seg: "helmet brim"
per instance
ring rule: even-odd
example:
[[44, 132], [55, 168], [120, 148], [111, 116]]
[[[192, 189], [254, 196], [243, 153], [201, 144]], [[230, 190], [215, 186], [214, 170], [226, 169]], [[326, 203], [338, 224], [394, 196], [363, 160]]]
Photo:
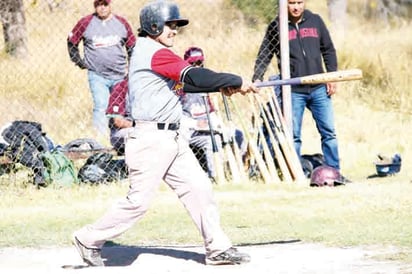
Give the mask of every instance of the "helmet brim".
[[187, 19], [177, 19], [173, 20], [167, 21], [164, 23], [169, 23], [176, 22], [176, 23], [178, 27], [182, 27], [187, 25], [189, 24], [189, 20]]
[[346, 183], [342, 181], [339, 181], [335, 180], [333, 181], [327, 181], [322, 183], [318, 183], [312, 182], [310, 184], [311, 187], [323, 187], [328, 186], [332, 187], [332, 186], [334, 187], [344, 185], [346, 185]]
[[345, 185], [346, 183], [342, 181], [334, 181], [333, 184], [334, 182], [334, 186], [336, 186]]
[[194, 57], [190, 57], [185, 60], [190, 63], [191, 63], [191, 64], [199, 61], [202, 62], [204, 61], [204, 57], [202, 56], [196, 56]]

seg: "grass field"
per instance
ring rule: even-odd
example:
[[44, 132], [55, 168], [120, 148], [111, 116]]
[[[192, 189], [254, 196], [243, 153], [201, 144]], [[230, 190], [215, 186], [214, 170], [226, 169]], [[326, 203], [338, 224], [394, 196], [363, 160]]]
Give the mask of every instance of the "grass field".
[[[365, 78], [361, 81], [340, 84], [340, 90], [334, 99], [336, 125], [344, 175], [353, 180], [353, 184], [336, 188], [308, 188], [307, 183], [267, 185], [258, 182], [249, 182], [238, 185], [215, 186], [216, 198], [220, 206], [223, 227], [235, 244], [260, 243], [296, 239], [336, 246], [359, 246], [396, 247], [399, 251], [394, 259], [412, 262], [412, 203], [410, 197], [412, 190], [412, 173], [410, 169], [412, 156], [412, 99], [411, 86], [412, 34], [411, 22], [400, 22], [391, 26], [376, 22], [366, 22], [355, 12], [359, 1], [351, 0], [349, 5], [351, 12], [345, 38], [336, 42], [341, 68], [362, 68]], [[62, 142], [89, 135], [90, 103], [85, 74], [70, 63], [66, 52], [65, 37], [79, 15], [87, 14], [91, 7], [84, 7], [76, 2], [72, 7], [47, 15], [48, 22], [42, 18], [45, 12], [32, 6], [27, 15], [31, 54], [28, 59], [21, 61], [0, 55], [0, 70], [11, 72], [0, 74], [1, 87], [0, 94], [2, 115], [0, 122], [29, 117], [41, 121], [51, 136]], [[13, 246], [61, 246], [69, 244], [71, 233], [81, 226], [97, 219], [117, 199], [123, 197], [127, 190], [127, 183], [95, 187], [84, 186], [67, 189], [46, 188], [39, 191], [26, 184], [25, 173], [0, 176], [0, 247]], [[198, 1], [206, 21], [196, 19], [196, 14], [191, 13], [192, 1], [182, 1], [182, 11], [193, 19], [189, 27], [181, 33], [175, 49], [181, 54], [188, 45], [197, 44], [206, 50], [208, 67], [218, 70], [238, 73], [247, 78], [251, 77], [255, 55], [264, 32], [264, 25], [248, 27], [237, 12], [220, 8], [221, 1]], [[181, 243], [188, 244], [201, 244], [201, 238], [185, 211], [171, 191], [162, 187], [151, 209], [141, 223], [117, 239], [115, 243], [140, 245]], [[395, 152], [402, 155], [402, 171], [394, 177], [366, 179], [375, 174], [374, 159], [379, 152], [391, 157]], [[304, 140], [303, 153], [316, 153], [320, 151], [319, 138], [310, 116], [306, 114], [303, 132]], [[136, 9], [120, 9], [130, 1], [118, 0], [118, 11], [132, 18], [132, 25], [137, 26]], [[326, 1], [309, 1], [310, 8], [326, 16]], [[277, 72], [273, 62], [268, 74]], [[247, 100], [236, 98], [246, 105]], [[45, 49], [43, 45], [54, 45]]]
[[[232, 240], [236, 245], [267, 243], [278, 241], [299, 240], [341, 247], [352, 246], [375, 246], [379, 248], [394, 247], [399, 250], [395, 259], [411, 262], [412, 238], [412, 205], [410, 198], [412, 182], [393, 177], [370, 179], [335, 188], [311, 188], [304, 184], [279, 184], [275, 185], [247, 184], [215, 186], [215, 195], [219, 205], [223, 227]], [[67, 189], [46, 189], [39, 191], [30, 187], [24, 190], [13, 187], [1, 189], [0, 214], [0, 247], [14, 246], [19, 247], [63, 246], [70, 244], [70, 234], [80, 227], [97, 219], [117, 200], [123, 197], [127, 190], [127, 182], [96, 187], [84, 186]], [[172, 191], [162, 186], [145, 218], [130, 230], [114, 241], [119, 244], [145, 245], [202, 244], [200, 235]]]

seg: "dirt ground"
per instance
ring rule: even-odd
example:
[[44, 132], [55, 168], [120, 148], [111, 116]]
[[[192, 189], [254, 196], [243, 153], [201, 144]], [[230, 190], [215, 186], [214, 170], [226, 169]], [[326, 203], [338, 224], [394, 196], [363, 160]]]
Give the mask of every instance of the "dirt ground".
[[207, 273], [243, 274], [288, 273], [344, 274], [412, 273], [412, 266], [408, 266], [395, 261], [384, 261], [376, 259], [381, 255], [395, 252], [395, 250], [377, 250], [373, 248], [336, 248], [291, 241], [291, 242], [274, 243], [261, 245], [251, 245], [239, 247], [242, 251], [247, 252], [251, 255], [252, 259], [249, 264], [230, 266], [205, 266], [204, 261], [203, 248], [199, 246], [168, 246], [146, 247], [131, 247], [119, 246], [103, 247], [102, 256], [105, 260], [105, 267], [86, 267], [82, 262], [74, 247], [33, 249], [29, 248], [10, 248], [0, 249], [0, 273], [111, 273], [115, 274], [122, 273], [134, 273], [155, 274], [168, 273], [175, 274], [194, 273], [198, 274]]

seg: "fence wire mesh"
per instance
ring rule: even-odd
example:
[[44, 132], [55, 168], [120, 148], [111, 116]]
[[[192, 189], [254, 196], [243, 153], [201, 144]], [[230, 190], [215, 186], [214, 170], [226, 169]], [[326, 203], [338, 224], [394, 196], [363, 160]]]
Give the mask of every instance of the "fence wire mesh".
[[[66, 37], [81, 18], [94, 12], [93, 1], [57, 0], [2, 0], [0, 4], [0, 19], [3, 26], [0, 34], [3, 38], [0, 42], [0, 77], [1, 87], [0, 94], [1, 106], [0, 124], [5, 130], [13, 121], [28, 121], [36, 123], [41, 127], [40, 131], [24, 133], [12, 142], [19, 142], [19, 147], [10, 153], [8, 159], [29, 168], [29, 172], [33, 173], [25, 181], [30, 182], [38, 174], [42, 174], [43, 162], [37, 159], [44, 151], [49, 149], [48, 142], [52, 142], [54, 147], [63, 148], [75, 140], [97, 141], [97, 148], [85, 141], [79, 145], [77, 154], [66, 154], [74, 161], [77, 170], [84, 166], [88, 158], [98, 152], [113, 154], [116, 160], [122, 158], [111, 149], [110, 137], [98, 135], [93, 125], [93, 101], [88, 82], [87, 70], [82, 70], [70, 60]], [[252, 78], [255, 59], [269, 19], [254, 17], [243, 13], [229, 0], [193, 0], [191, 1], [177, 1], [182, 17], [190, 19], [190, 24], [180, 30], [173, 49], [180, 55], [190, 46], [196, 45], [204, 50], [206, 59], [205, 66], [214, 70], [231, 72], [241, 75], [248, 80]], [[251, 142], [258, 144], [257, 126], [263, 124], [259, 117], [253, 117], [253, 108], [259, 109], [257, 103], [239, 95], [232, 96], [231, 103], [239, 106], [237, 113], [231, 104], [232, 121], [228, 121], [220, 94], [212, 94], [223, 121], [227, 124], [233, 123], [244, 135], [247, 151], [250, 151], [247, 144]], [[139, 25], [139, 10], [147, 1], [123, 0], [113, 0], [112, 5], [112, 12], [125, 18], [136, 36]], [[24, 142], [33, 137], [33, 144], [40, 141], [41, 145], [34, 145], [32, 159], [25, 163], [21, 154]], [[242, 162], [244, 171], [250, 175], [250, 159], [255, 160], [256, 156], [249, 156], [245, 151], [245, 143], [235, 149], [243, 149]], [[192, 146], [206, 173], [209, 169], [204, 149]], [[269, 0], [266, 6], [259, 6], [274, 18], [276, 13], [276, 5]], [[222, 152], [223, 165], [225, 166], [227, 180], [233, 179], [233, 175], [228, 172], [228, 156]], [[277, 73], [276, 60], [269, 64], [266, 76]], [[224, 142], [220, 150], [224, 151], [225, 145], [233, 148], [233, 142]], [[2, 163], [2, 173], [10, 176], [6, 167]], [[79, 49], [82, 56], [84, 48], [80, 42]], [[10, 148], [2, 146], [3, 156], [5, 151]], [[42, 136], [33, 136], [40, 132]], [[270, 89], [267, 94], [273, 94]]]

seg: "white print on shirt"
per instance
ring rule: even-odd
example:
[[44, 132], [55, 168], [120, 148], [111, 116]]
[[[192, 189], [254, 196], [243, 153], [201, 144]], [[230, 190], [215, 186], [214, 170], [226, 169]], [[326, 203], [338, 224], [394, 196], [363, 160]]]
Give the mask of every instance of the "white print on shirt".
[[111, 35], [107, 36], [93, 36], [92, 39], [93, 46], [96, 48], [108, 47], [116, 45], [121, 41], [121, 37], [117, 35]]

